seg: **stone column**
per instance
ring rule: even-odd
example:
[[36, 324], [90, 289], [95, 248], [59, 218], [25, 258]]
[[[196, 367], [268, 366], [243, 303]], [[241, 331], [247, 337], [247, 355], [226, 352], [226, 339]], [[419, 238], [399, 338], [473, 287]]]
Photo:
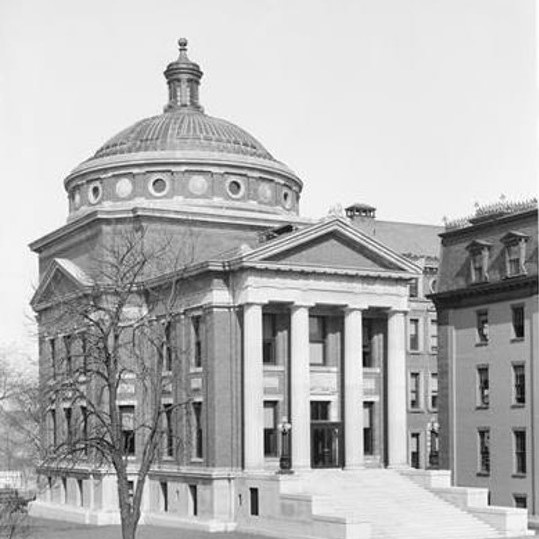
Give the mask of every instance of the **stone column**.
[[388, 315], [388, 347], [387, 370], [387, 385], [388, 457], [388, 465], [392, 467], [407, 466], [407, 441], [406, 362], [405, 319], [405, 311], [391, 311]]
[[291, 376], [290, 389], [291, 393], [292, 457], [292, 467], [296, 470], [310, 468], [310, 379], [309, 356], [309, 307], [305, 305], [292, 305], [291, 310], [291, 352], [290, 356], [291, 366], [290, 370]]
[[357, 308], [350, 308], [345, 310], [344, 327], [344, 432], [345, 468], [350, 470], [362, 467], [364, 455], [363, 438], [363, 396], [362, 311]]
[[243, 306], [244, 319], [243, 330], [244, 356], [243, 382], [244, 404], [244, 466], [246, 470], [262, 470], [264, 465], [263, 442], [263, 371], [262, 348], [262, 305], [250, 303]]

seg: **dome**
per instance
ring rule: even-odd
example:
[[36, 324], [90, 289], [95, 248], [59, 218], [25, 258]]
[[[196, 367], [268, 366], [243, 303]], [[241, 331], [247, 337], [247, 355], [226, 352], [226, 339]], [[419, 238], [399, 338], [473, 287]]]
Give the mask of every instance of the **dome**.
[[187, 57], [187, 40], [179, 39], [179, 58], [167, 65], [164, 73], [168, 88], [168, 100], [162, 113], [139, 121], [117, 134], [100, 147], [94, 155], [76, 167], [64, 180], [69, 202], [69, 220], [78, 219], [92, 211], [114, 212], [144, 208], [145, 211], [163, 211], [202, 216], [249, 216], [254, 219], [264, 219], [269, 216], [286, 219], [297, 215], [302, 182], [286, 165], [273, 158], [260, 142], [243, 129], [230, 122], [206, 114], [199, 101], [199, 86], [203, 74], [199, 66]]
[[269, 152], [251, 135], [239, 127], [227, 121], [209, 116], [200, 111], [176, 109], [165, 112], [160, 115], [144, 119], [127, 128], [112, 138], [101, 147], [91, 159], [95, 159], [115, 155], [153, 151], [207, 151], [248, 156], [275, 161]]

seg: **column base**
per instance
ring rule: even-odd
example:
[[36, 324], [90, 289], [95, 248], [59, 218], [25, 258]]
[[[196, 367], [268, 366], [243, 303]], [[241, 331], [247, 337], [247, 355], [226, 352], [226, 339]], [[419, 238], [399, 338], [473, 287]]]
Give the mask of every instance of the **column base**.
[[400, 470], [408, 470], [412, 469], [410, 465], [406, 463], [402, 464], [391, 464], [386, 466], [387, 469]]
[[365, 465], [363, 464], [357, 464], [353, 465], [345, 466], [343, 469], [343, 471], [347, 472], [348, 471], [352, 472], [355, 471], [363, 470], [365, 469]]

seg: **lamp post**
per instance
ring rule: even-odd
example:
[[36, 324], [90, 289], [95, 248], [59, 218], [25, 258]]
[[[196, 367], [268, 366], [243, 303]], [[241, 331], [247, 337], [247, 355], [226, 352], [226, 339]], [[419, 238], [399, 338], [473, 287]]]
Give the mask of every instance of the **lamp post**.
[[282, 422], [278, 424], [278, 428], [281, 434], [281, 453], [279, 463], [280, 468], [278, 473], [285, 474], [289, 474], [293, 473], [291, 466], [290, 439], [291, 423], [288, 422], [286, 417], [283, 417]]

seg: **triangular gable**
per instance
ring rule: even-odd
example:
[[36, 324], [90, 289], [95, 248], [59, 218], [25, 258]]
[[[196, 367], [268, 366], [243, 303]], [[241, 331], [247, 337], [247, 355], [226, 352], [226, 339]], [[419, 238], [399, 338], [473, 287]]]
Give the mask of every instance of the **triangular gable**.
[[35, 307], [40, 304], [48, 303], [71, 294], [80, 292], [84, 288], [92, 285], [91, 279], [75, 264], [67, 259], [55, 258], [48, 267], [31, 301], [31, 305]]
[[500, 241], [505, 244], [515, 243], [523, 240], [526, 241], [528, 240], [530, 236], [526, 234], [519, 231], [508, 231], [504, 236], [500, 238]]
[[342, 218], [335, 218], [305, 228], [262, 245], [241, 257], [241, 262], [263, 262], [284, 265], [360, 270], [410, 272], [416, 274], [421, 272], [420, 267], [398, 254], [376, 240], [360, 231]]

